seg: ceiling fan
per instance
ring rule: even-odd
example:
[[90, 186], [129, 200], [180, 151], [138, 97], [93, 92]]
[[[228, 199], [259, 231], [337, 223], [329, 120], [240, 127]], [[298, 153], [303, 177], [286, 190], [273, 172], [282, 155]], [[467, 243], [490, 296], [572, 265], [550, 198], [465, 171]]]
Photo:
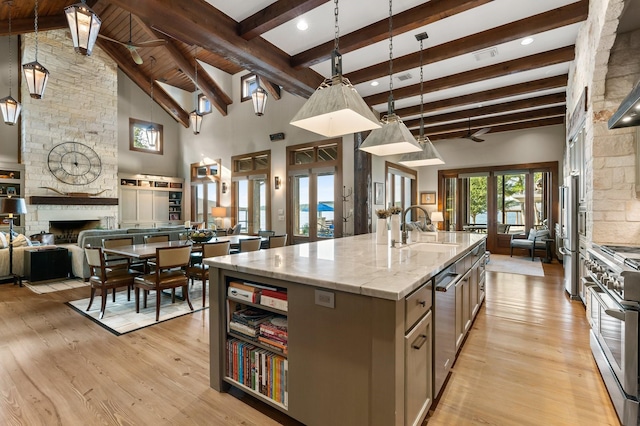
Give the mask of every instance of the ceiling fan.
[[140, 43], [132, 43], [132, 17], [130, 13], [129, 20], [129, 40], [126, 42], [119, 41], [103, 35], [98, 33], [98, 37], [102, 38], [109, 41], [119, 44], [125, 47], [129, 50], [133, 60], [136, 64], [141, 65], [144, 61], [137, 51], [138, 48], [151, 47], [161, 46], [167, 43], [164, 39], [157, 39], [139, 42]]
[[485, 140], [478, 137], [490, 131], [492, 129], [489, 127], [483, 128], [473, 133], [471, 133], [470, 124], [470, 117], [468, 123], [468, 129], [467, 133], [462, 137], [468, 139], [469, 139], [475, 142], [482, 142]]

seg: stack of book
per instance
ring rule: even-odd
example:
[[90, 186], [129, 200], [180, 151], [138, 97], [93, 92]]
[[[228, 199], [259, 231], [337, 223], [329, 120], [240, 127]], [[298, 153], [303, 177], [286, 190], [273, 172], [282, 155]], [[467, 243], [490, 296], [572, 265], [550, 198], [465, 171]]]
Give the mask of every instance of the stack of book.
[[257, 340], [259, 336], [259, 328], [260, 324], [271, 319], [274, 315], [268, 312], [250, 307], [242, 309], [233, 312], [229, 324], [230, 331], [237, 332], [243, 336], [253, 340]]
[[233, 281], [229, 283], [228, 292], [228, 296], [238, 300], [241, 300], [253, 303], [260, 303], [261, 293], [259, 288], [239, 282]]
[[259, 303], [263, 305], [278, 309], [283, 311], [287, 311], [288, 306], [287, 293], [286, 291], [274, 290], [263, 289], [261, 292], [260, 301]]
[[262, 344], [270, 348], [272, 348], [285, 354], [287, 354], [288, 339], [287, 318], [279, 315], [274, 315], [259, 324], [259, 328], [258, 341]]

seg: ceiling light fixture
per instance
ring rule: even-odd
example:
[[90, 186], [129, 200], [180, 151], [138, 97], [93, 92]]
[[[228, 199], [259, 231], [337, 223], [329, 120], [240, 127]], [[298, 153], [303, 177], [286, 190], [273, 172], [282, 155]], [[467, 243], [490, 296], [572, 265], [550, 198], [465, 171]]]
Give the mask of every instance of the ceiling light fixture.
[[49, 76], [49, 71], [37, 61], [38, 49], [38, 0], [36, 0], [34, 9], [35, 17], [34, 23], [35, 35], [35, 61], [23, 65], [23, 69], [31, 97], [37, 99], [41, 99], [43, 96]]
[[149, 146], [154, 147], [158, 146], [160, 132], [158, 128], [153, 121], [153, 102], [154, 104], [153, 89], [154, 86], [153, 81], [153, 66], [155, 63], [155, 59], [152, 55], [151, 59], [152, 65], [151, 64], [150, 83], [150, 97], [151, 101], [150, 116], [150, 123], [146, 130], [147, 139]]
[[195, 110], [190, 113], [190, 120], [194, 134], [197, 135], [200, 133], [203, 119], [203, 115], [199, 112], [199, 103], [197, 93], [199, 89], [198, 84], [198, 73], [197, 50], [196, 46], [196, 54], [194, 55], [195, 67], [195, 77], [194, 81], [195, 87], [195, 101], [196, 105]]
[[389, 0], [389, 85], [390, 91], [388, 103], [388, 113], [381, 119], [382, 127], [372, 131], [362, 144], [359, 149], [378, 156], [382, 156], [422, 151], [422, 149], [406, 126], [398, 116], [394, 112], [393, 87], [393, 25], [392, 0]]
[[534, 39], [531, 37], [526, 37], [521, 41], [521, 45], [525, 46], [530, 44], [533, 43]]
[[429, 138], [424, 135], [423, 94], [423, 40], [428, 38], [427, 32], [423, 32], [415, 36], [420, 43], [420, 134], [417, 140], [422, 146], [422, 150], [418, 152], [407, 153], [402, 156], [399, 163], [409, 167], [414, 167], [436, 165], [444, 164], [443, 159], [433, 145]]
[[8, 51], [9, 59], [9, 96], [0, 99], [0, 106], [5, 124], [11, 125], [15, 125], [19, 117], [21, 110], [21, 104], [13, 98], [11, 93], [12, 81], [12, 60], [13, 54], [12, 50], [11, 37], [12, 28], [11, 24], [12, 20], [12, 9], [13, 1], [8, 1], [9, 9], [9, 30], [8, 43], [9, 47]]
[[370, 83], [371, 85], [371, 86], [375, 87], [379, 85], [379, 82], [378, 81], [374, 81]]
[[342, 58], [339, 51], [338, 0], [334, 0], [335, 33], [334, 42], [334, 49], [331, 54], [332, 68], [332, 78], [325, 80], [316, 90], [293, 118], [290, 124], [319, 134], [326, 137], [334, 137], [362, 131], [380, 128], [380, 123], [372, 111], [355, 89], [348, 79], [342, 76]]
[[296, 26], [298, 30], [303, 31], [307, 30], [308, 28], [309, 27], [307, 22], [303, 20], [299, 20]]
[[257, 88], [253, 91], [251, 95], [253, 107], [254, 109], [255, 115], [259, 116], [263, 116], [265, 111], [268, 95], [266, 91], [262, 88], [260, 84], [261, 80], [260, 77], [256, 76], [256, 80]]
[[82, 0], [82, 2], [66, 7], [64, 10], [70, 30], [75, 51], [83, 55], [90, 56], [96, 41], [101, 25], [101, 20], [89, 6], [87, 6], [86, 1]]

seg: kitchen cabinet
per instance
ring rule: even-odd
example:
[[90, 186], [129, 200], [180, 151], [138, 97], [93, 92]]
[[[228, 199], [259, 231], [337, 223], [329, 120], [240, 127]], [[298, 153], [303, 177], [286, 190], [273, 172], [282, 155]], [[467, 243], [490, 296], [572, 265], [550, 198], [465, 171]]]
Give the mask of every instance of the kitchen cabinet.
[[183, 184], [183, 179], [157, 176], [139, 175], [119, 175], [120, 184], [119, 199], [119, 224], [120, 228], [139, 227], [158, 227], [179, 224], [183, 222], [182, 208]]
[[480, 308], [481, 304], [484, 299], [485, 259], [485, 245], [482, 243], [476, 247], [460, 261], [458, 263], [461, 267], [458, 273], [463, 274], [462, 278], [457, 282], [455, 287], [456, 301], [455, 332], [456, 330], [456, 353], [460, 349], [469, 330]]
[[430, 310], [420, 321], [405, 337], [405, 418], [405, 425], [420, 425], [432, 402], [432, 315]]

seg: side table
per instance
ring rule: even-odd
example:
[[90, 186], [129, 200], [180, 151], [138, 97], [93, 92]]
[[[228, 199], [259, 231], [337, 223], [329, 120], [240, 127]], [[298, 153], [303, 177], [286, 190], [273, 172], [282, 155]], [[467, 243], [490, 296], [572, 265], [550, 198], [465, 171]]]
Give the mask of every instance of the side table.
[[47, 248], [27, 250], [24, 251], [24, 271], [25, 279], [31, 282], [35, 282], [56, 279], [67, 278], [69, 274], [70, 264], [68, 250], [62, 247], [57, 247], [53, 248]]

